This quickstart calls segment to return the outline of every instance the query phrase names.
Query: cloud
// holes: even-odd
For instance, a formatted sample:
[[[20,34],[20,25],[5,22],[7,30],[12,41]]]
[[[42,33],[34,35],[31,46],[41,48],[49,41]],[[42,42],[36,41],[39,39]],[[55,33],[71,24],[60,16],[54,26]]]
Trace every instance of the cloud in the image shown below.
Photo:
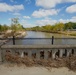
[[[59,11],[60,10],[52,9],[46,9],[48,10],[43,9],[39,9],[37,12],[37,10],[33,12],[32,16],[36,18],[47,17],[48,16],[57,15]]]
[[[49,25],[47,24],[53,25],[60,22],[62,23],[75,22],[76,22],[76,16],[71,17],[73,18],[67,19],[59,19],[57,20],[49,18],[48,17],[41,20],[37,20],[33,23],[35,24],[33,24],[29,22],[27,21],[29,20],[23,19],[22,19],[20,23],[25,27],[27,28],[28,27],[40,26]]]
[[[41,26],[49,24],[53,25],[53,24],[57,23],[57,20],[53,20],[49,18],[44,18],[46,19],[38,20],[36,21],[36,25],[40,25]]]
[[[62,23],[75,22],[76,22],[76,16],[71,17],[73,18],[68,19],[64,19],[54,20],[50,18],[46,18],[41,20],[37,20],[35,24],[39,26],[47,25],[48,24],[53,25],[60,22]]]
[[[17,2],[16,0],[10,0],[10,2],[14,3],[18,3]]]
[[[46,8],[50,8],[55,7],[58,2],[59,4],[61,0],[36,0],[36,5],[39,6]]]
[[[21,3],[21,5],[9,5],[5,3],[0,3],[0,12],[9,12],[7,11],[12,12],[19,11],[24,9],[24,7]]]
[[[28,23],[28,21],[23,19],[23,21],[22,19],[20,23],[25,27],[34,27],[34,24],[32,24]]]
[[[70,19],[60,19],[59,22],[65,23],[72,22],[76,22],[76,16],[75,16]]]
[[[7,19],[10,21],[11,21],[11,18]]]
[[[13,15],[18,16],[22,15],[21,14],[16,12],[14,13],[13,14]]]
[[[76,16],[74,16],[71,18],[76,20]]]
[[[65,1],[61,0],[64,2],[76,2],[76,0],[63,0]]]
[[[72,22],[76,22],[76,16],[74,16],[69,20]]]
[[[76,0],[36,0],[36,6],[40,6],[44,8],[52,8],[56,6],[57,4],[64,3],[72,2],[76,2]]]
[[[75,4],[73,5],[72,5],[66,8],[66,12],[71,13],[76,13],[76,4]]]
[[[29,16],[23,16],[23,18],[27,19],[31,19],[30,18]]]

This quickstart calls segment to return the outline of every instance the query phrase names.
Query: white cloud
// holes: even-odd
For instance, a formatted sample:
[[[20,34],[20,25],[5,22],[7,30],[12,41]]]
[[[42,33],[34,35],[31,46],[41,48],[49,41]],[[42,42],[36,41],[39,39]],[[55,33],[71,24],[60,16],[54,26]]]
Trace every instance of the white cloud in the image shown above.
[[[76,22],[76,16],[75,16],[70,19],[60,19],[59,22],[65,23],[72,22]]]
[[[55,7],[58,2],[59,4],[61,0],[36,0],[36,5],[39,6],[46,8],[50,8]]]
[[[76,19],[76,16],[73,16],[72,19]]]
[[[16,0],[10,0],[10,2],[14,3],[18,3],[17,2]]]
[[[76,16],[74,16],[69,20],[72,22],[76,22]]]
[[[23,19],[23,21],[22,19],[20,23],[25,27],[34,27],[34,24],[32,24],[28,23],[28,21]]]
[[[11,11],[9,12],[19,11],[24,9],[24,7],[21,3],[21,5],[9,5],[5,3],[0,3],[0,12],[4,12]]]
[[[40,6],[46,8],[51,8],[56,6],[57,4],[70,2],[76,2],[76,0],[36,0],[36,6]]]
[[[53,20],[49,18],[44,18],[46,19],[38,20],[36,21],[36,25],[40,25],[41,26],[49,24],[53,25],[53,24],[57,23],[57,20]]]
[[[75,4],[73,5],[72,5],[66,8],[66,12],[71,13],[76,13],[76,4]]]
[[[76,2],[76,0],[65,0],[62,2]]]
[[[48,17],[41,20],[37,20],[33,23],[35,24],[30,23],[26,20],[25,19],[21,20],[20,24],[21,23],[24,27],[30,27],[39,26],[43,26],[48,24],[53,25],[60,22],[62,23],[75,22],[76,22],[76,16],[71,17],[73,18],[67,19],[59,19],[57,20],[49,18]]]
[[[51,24],[49,25],[54,25],[56,23],[60,23],[58,22],[65,23],[72,22],[76,22],[76,16],[73,17],[69,19],[64,19],[54,20],[49,18],[41,19],[43,20],[38,20],[36,21],[36,25],[43,26],[44,25]]]
[[[30,18],[29,16],[23,16],[23,18],[27,19],[31,19]]]
[[[42,9],[37,10],[39,11],[34,11],[32,15],[33,17],[38,18],[45,17],[49,16],[56,15],[58,14],[59,10],[53,9],[46,9],[48,10]]]
[[[11,18],[7,19],[10,21],[11,21]]]
[[[70,19],[59,19],[58,22],[65,23],[71,22],[70,21]]]
[[[13,14],[13,15],[20,16],[21,14],[16,12],[14,13]]]

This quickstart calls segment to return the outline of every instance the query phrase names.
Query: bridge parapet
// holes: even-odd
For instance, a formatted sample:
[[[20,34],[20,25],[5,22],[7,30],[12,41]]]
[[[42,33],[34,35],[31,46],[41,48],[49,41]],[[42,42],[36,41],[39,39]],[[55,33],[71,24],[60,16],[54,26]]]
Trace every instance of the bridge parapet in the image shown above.
[[[3,45],[5,46],[1,46],[0,51],[0,62],[5,61],[5,56],[7,51],[11,52],[11,54],[16,55],[17,54],[21,57],[28,56],[30,58],[34,58],[39,60],[42,59],[55,59],[57,56],[58,58],[67,57],[71,55],[71,54],[76,55],[76,45]]]

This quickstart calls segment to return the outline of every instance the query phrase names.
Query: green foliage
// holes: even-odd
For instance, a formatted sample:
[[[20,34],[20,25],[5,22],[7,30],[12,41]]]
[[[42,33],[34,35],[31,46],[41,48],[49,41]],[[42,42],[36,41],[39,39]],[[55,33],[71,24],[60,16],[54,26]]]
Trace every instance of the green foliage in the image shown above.
[[[30,28],[25,28],[26,30],[39,31],[51,32],[64,31],[70,29],[76,29],[76,23],[69,22],[64,24],[62,23],[57,23],[54,25],[47,25],[40,27],[38,26]]]
[[[15,18],[11,19],[11,24],[12,22],[11,27],[12,31],[15,32],[22,30],[23,30],[23,26],[20,24],[18,20],[20,20],[18,18]]]
[[[21,31],[25,29],[26,30],[38,31],[42,31],[45,32],[43,31],[48,32],[53,32],[64,31],[70,29],[71,30],[72,29],[76,29],[76,23],[70,22],[64,24],[62,23],[57,23],[54,25],[47,25],[39,27],[39,26],[29,28],[25,28],[19,23],[19,19],[18,18],[15,18],[11,19],[11,27],[6,25],[7,24],[1,25],[0,23],[0,32],[5,31],[9,29],[12,29],[13,33],[18,32],[16,31]]]
[[[72,27],[73,23],[71,22],[69,22],[65,24],[64,27],[65,30],[72,29],[73,29],[73,25]]]
[[[9,29],[11,28],[5,24],[3,25],[0,24],[0,32],[5,31]]]

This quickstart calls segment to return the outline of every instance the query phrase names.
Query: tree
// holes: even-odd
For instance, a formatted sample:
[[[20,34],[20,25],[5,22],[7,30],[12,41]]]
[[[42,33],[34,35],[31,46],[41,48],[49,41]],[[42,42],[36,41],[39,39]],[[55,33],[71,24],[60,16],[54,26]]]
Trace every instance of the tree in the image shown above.
[[[13,33],[17,31],[17,25],[19,24],[18,19],[19,18],[12,18],[11,21],[11,28]]]
[[[12,18],[11,21],[11,23],[12,35],[17,35],[15,34],[19,32],[17,31],[21,31],[24,30],[22,25],[19,23],[19,19],[17,18]]]
[[[69,23],[66,23],[64,28],[65,30],[72,29],[73,29],[72,23],[71,22],[67,22]]]

